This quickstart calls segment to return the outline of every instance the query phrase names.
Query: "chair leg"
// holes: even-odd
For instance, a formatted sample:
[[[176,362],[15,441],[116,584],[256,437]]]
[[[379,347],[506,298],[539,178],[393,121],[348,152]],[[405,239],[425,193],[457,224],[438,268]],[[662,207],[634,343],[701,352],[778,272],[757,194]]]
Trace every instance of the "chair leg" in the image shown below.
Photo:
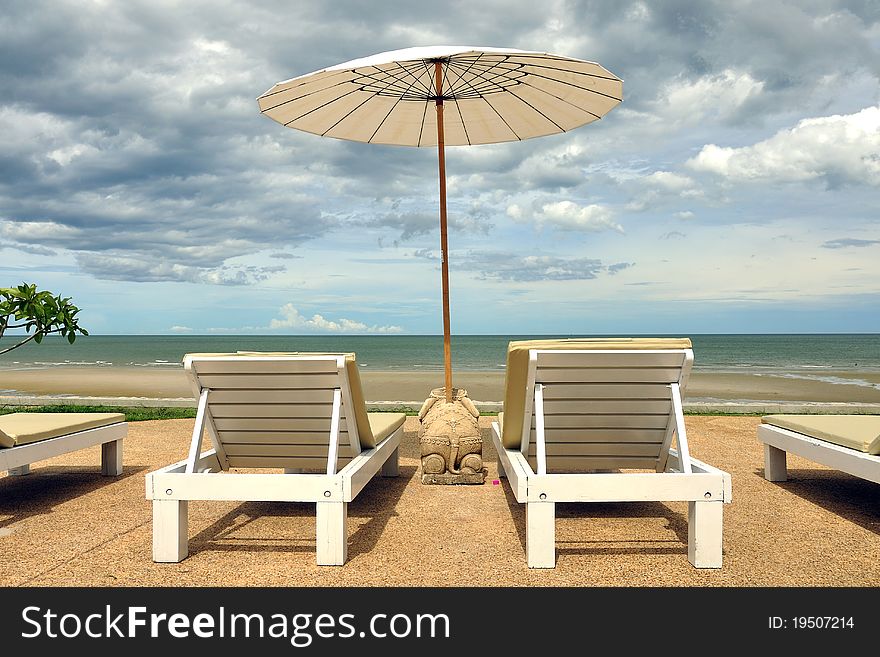
[[[528,568],[555,568],[555,502],[526,502],[526,553]]]
[[[188,502],[177,500],[153,500],[153,561],[163,563],[173,563],[180,562],[188,556]]]
[[[102,444],[102,474],[106,476],[117,476],[122,473],[123,457],[123,439],[117,440]]]
[[[30,464],[25,464],[18,467],[9,469],[8,472],[8,476],[22,476],[30,474]]]
[[[381,472],[381,476],[386,477],[395,477],[399,476],[399,446],[390,454],[388,458],[382,466]]]
[[[347,559],[347,502],[326,502],[318,501],[316,512],[317,565],[343,565]]]
[[[786,452],[768,444],[764,444],[764,449],[764,475],[767,480],[773,482],[783,482],[787,480],[787,471]]]
[[[688,505],[688,559],[695,568],[722,568],[722,538],[723,516],[723,501],[690,501]]]

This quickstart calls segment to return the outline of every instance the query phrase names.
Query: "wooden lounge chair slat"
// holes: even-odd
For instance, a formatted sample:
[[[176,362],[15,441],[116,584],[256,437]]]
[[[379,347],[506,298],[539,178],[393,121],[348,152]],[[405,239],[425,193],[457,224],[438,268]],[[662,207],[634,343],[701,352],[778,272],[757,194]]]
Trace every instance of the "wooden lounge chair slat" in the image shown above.
[[[233,404],[248,404],[252,403],[261,404],[275,403],[290,404],[296,403],[301,404],[327,404],[328,411],[332,407],[333,389],[317,389],[311,390],[299,389],[294,397],[287,389],[220,389],[212,391],[212,405]]]
[[[616,383],[608,384],[598,383],[568,384],[560,384],[549,386],[545,393],[545,402],[549,400],[579,400],[586,403],[592,400],[608,399],[623,400],[641,399],[669,401],[669,391],[668,384],[659,383],[647,384]]]
[[[598,368],[672,368],[680,371],[683,365],[685,357],[680,353],[644,350],[636,354],[623,351],[598,353],[594,351],[566,350],[560,349],[552,352],[546,351],[538,355],[538,366],[543,370],[551,370],[555,368],[576,369],[588,370]]]
[[[547,456],[547,471],[561,473],[570,472],[574,473],[588,471],[626,469],[654,469],[655,459],[643,457],[607,456],[589,456],[581,457],[559,456]],[[537,465],[535,457],[529,457],[528,462],[532,469],[537,473]]]
[[[273,417],[254,417],[239,417],[235,418],[229,417],[217,418],[214,423],[218,431],[251,430],[280,431],[288,430],[311,431],[330,431],[330,418],[295,418]],[[339,424],[342,430],[347,430],[347,423],[344,421]]]
[[[576,414],[580,416],[608,414],[657,414],[667,417],[672,404],[668,399],[648,400],[609,399],[547,400],[545,395],[544,409],[546,415]]]
[[[258,456],[262,457],[273,456],[285,457],[291,454],[291,447],[295,447],[296,454],[307,457],[328,458],[328,444],[318,445],[306,445],[298,444],[294,445],[281,443],[271,443],[261,444],[257,443],[245,444],[230,444],[225,444],[227,457],[231,459],[244,456]],[[342,457],[351,458],[353,455],[347,441],[343,443],[337,441],[338,454]]]
[[[298,456],[292,457],[270,456],[250,456],[230,457],[230,467],[237,468],[302,468],[322,473],[326,471],[327,459],[326,454],[321,457]],[[338,468],[343,467],[351,458],[341,456],[338,460]]]
[[[238,417],[275,417],[298,418],[325,418],[332,409],[332,404],[293,404],[271,403],[246,404],[214,403],[212,407],[213,416],[217,418]],[[346,416],[343,408],[342,417]]]
[[[626,428],[649,429],[665,429],[667,425],[668,415],[653,414],[547,414],[545,408],[544,425],[546,429],[585,428],[614,428],[621,429]],[[535,422],[533,417],[532,425],[534,429]]]
[[[656,461],[662,443],[626,442],[628,443],[606,442],[578,443],[568,443],[546,442],[545,447],[548,458],[554,456],[632,456],[649,457]],[[530,448],[529,455],[534,457],[536,453],[534,448]]]
[[[315,374],[307,373],[302,375],[294,374],[210,374],[199,377],[200,384],[206,388],[215,389],[240,389],[245,388],[258,389],[290,390],[299,389],[326,389],[331,387],[338,379],[335,374]]]
[[[540,369],[536,376],[536,381],[542,383],[631,383],[635,384],[648,383],[662,383],[667,384],[677,381],[680,374],[680,369],[670,368],[643,368],[627,367],[618,369],[608,368],[586,368],[582,369],[570,368]]]
[[[247,374],[267,375],[272,374],[294,374],[299,375],[310,374],[325,374],[336,375],[336,361],[332,359],[319,360],[303,359],[288,360],[258,359],[254,358],[251,362],[239,362],[217,359],[196,361],[194,368],[201,380],[205,381],[205,376],[215,374],[225,374],[236,376]],[[238,355],[230,358],[240,358]]]
[[[327,432],[297,431],[223,431],[221,437],[225,446],[240,444],[274,444],[297,445],[327,445],[329,441]],[[348,445],[349,441],[347,432],[340,432],[338,443]]]
[[[579,438],[586,442],[619,442],[623,443],[634,442],[651,442],[662,443],[666,429],[605,428],[564,428],[560,429],[545,430],[545,439],[554,442],[576,442]],[[535,429],[530,432],[530,445],[535,439]]]

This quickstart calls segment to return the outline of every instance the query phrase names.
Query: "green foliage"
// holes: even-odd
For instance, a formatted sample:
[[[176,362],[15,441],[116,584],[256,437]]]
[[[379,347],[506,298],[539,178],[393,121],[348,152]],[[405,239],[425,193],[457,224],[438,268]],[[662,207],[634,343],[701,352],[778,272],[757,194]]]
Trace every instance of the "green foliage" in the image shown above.
[[[38,344],[49,334],[59,334],[67,339],[70,344],[74,343],[77,333],[88,335],[87,331],[79,325],[77,315],[81,310],[71,302],[70,298],[57,295],[45,290],[38,291],[36,285],[24,283],[13,288],[0,288],[0,339],[8,329],[23,328],[29,336],[10,347],[0,351],[0,355],[23,345],[32,340]]]
[[[128,422],[148,420],[184,419],[195,418],[197,409],[188,407],[131,407],[109,406],[59,405],[33,406],[0,406],[0,415],[19,412],[52,413],[65,413],[80,412],[84,413],[101,412],[108,412],[123,413]]]

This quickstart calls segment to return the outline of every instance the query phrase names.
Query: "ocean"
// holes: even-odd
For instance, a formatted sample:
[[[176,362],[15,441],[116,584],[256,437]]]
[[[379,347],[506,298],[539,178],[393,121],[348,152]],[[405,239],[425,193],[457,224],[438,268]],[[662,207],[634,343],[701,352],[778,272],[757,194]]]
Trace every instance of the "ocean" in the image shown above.
[[[355,352],[362,368],[372,370],[442,370],[443,358],[442,336],[210,336],[97,336],[79,337],[72,346],[65,340],[54,336],[47,338],[39,345],[32,343],[0,356],[0,369],[23,369],[79,366],[173,368],[179,367],[185,354],[195,352],[233,352],[237,350]],[[794,375],[809,375],[810,371],[880,371],[880,334],[805,334],[725,335],[690,335],[693,344],[695,370],[711,372],[782,372]],[[562,335],[534,336],[526,335],[504,336],[452,336],[453,368],[457,370],[486,371],[504,370],[508,341],[538,338],[583,337]],[[7,337],[0,339],[0,349],[10,346],[21,338]]]

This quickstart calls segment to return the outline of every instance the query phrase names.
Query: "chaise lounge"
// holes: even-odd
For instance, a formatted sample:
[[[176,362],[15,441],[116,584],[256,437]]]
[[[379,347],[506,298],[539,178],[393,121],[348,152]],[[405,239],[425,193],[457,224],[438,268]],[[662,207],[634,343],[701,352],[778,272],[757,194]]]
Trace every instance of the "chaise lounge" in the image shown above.
[[[347,506],[380,470],[383,476],[397,476],[399,446],[405,414],[367,413],[354,354],[191,354],[184,357],[184,367],[199,403],[188,458],[146,476],[146,496],[153,503],[153,560],[157,562],[179,562],[188,556],[188,500],[213,500],[311,502],[316,504],[316,556],[318,565],[343,565],[347,558]],[[237,468],[284,470],[280,472],[228,472]],[[202,452],[203,432],[207,431],[213,449]]]
[[[102,475],[116,476],[122,473],[123,440],[127,433],[127,424],[123,415],[118,413],[12,413],[0,416],[0,471],[8,471],[10,475],[27,475],[30,471],[30,465],[36,462],[100,444],[102,448]]]
[[[779,482],[788,480],[786,453],[796,454],[807,459],[876,483],[880,483],[880,415],[813,415],[781,414],[765,416],[757,430],[758,440],[764,444],[765,463],[764,474],[768,481]]]
[[[504,410],[492,427],[493,441],[499,457],[499,474],[507,477],[517,501],[526,505],[526,558],[529,568],[555,568],[555,503],[564,502],[688,501],[688,558],[696,568],[720,568],[722,564],[722,505],[731,501],[731,475],[690,457],[681,400],[693,360],[690,339],[627,339],[586,339],[522,341],[509,343],[505,387]]]

